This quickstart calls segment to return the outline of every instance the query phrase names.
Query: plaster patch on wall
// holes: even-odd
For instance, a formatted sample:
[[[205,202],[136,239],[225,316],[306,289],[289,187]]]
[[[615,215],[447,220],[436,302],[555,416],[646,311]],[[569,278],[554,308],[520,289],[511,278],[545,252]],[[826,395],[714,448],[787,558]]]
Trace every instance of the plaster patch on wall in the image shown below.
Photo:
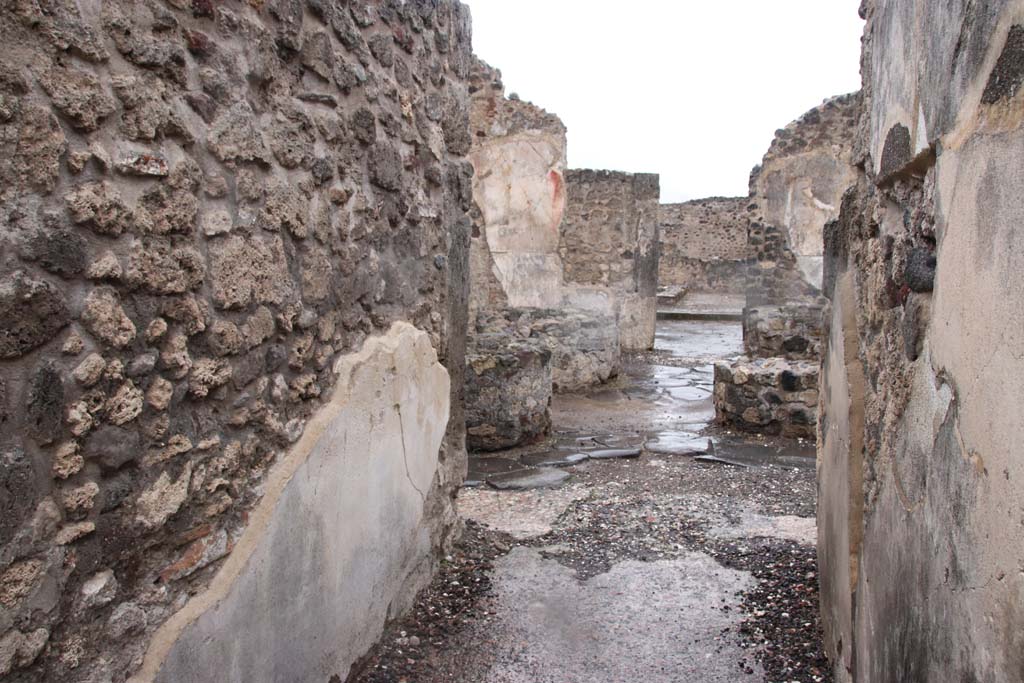
[[[160,628],[152,642],[143,667],[132,682],[209,680],[214,670],[219,680],[325,680],[336,673],[344,679],[350,666],[378,638],[396,595],[414,592],[427,574],[420,563],[429,563],[430,536],[424,521],[426,492],[431,488],[449,415],[450,382],[426,334],[405,323],[396,323],[385,336],[370,338],[359,353],[340,358],[334,369],[339,379],[331,400],[311,421],[303,437],[269,475],[263,499],[250,515],[250,524],[209,588],[196,596]]]

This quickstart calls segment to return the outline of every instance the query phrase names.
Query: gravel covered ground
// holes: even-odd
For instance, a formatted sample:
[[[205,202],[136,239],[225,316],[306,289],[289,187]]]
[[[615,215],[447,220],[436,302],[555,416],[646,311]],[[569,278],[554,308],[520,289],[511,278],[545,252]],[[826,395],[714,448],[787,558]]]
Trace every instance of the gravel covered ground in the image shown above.
[[[758,582],[737,596],[738,606],[723,606],[722,611],[736,611],[734,624],[720,631],[718,640],[701,644],[718,655],[724,642],[737,645],[751,656],[735,658],[735,671],[744,673],[744,680],[819,682],[832,680],[820,647],[815,550],[806,542],[754,535],[760,530],[749,519],[808,519],[814,512],[814,469],[744,468],[700,464],[687,457],[660,457],[646,454],[638,460],[591,462],[572,468],[574,484],[588,487],[588,496],[569,505],[548,534],[516,542],[509,535],[468,522],[462,539],[410,616],[392,626],[353,681],[379,683],[453,681],[486,681],[486,652],[467,657],[466,648],[496,649],[481,638],[504,606],[491,599],[494,564],[516,546],[538,550],[542,557],[574,570],[576,579],[583,583],[625,561],[657,562],[673,559],[694,551],[709,555],[724,568],[749,572]]]
[[[703,463],[687,456],[654,454],[647,449],[636,459],[590,460],[563,469],[572,476],[558,488],[519,492],[467,489],[460,494],[460,509],[468,519],[463,537],[408,617],[392,625],[349,680],[368,683],[437,683],[444,681],[483,683],[718,681],[831,682],[831,671],[821,651],[814,523],[816,483],[812,450],[807,444],[749,441],[711,431],[718,456],[755,464],[749,468]],[[661,350],[629,360],[636,377],[620,378],[619,391],[555,403],[555,424],[570,425],[560,442],[586,432],[588,408],[594,407],[594,433],[649,435],[664,427],[693,429],[692,416],[701,414],[706,399],[644,367],[693,368],[698,389],[710,354],[727,355],[738,337],[726,326],[668,329]],[[654,408],[638,405],[648,395]]]

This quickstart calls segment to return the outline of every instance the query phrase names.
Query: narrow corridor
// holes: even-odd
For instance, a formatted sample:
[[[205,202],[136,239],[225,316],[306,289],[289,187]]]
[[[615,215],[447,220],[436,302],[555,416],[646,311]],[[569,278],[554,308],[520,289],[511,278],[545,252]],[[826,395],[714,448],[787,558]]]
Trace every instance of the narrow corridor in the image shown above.
[[[552,409],[556,435],[544,445],[486,456],[470,456],[470,486],[459,492],[459,510],[467,522],[465,535],[408,618],[390,628],[354,679],[363,683],[465,681],[501,683],[667,681],[831,681],[820,647],[817,603],[814,445],[797,441],[749,439],[713,427],[713,361],[740,355],[743,341],[737,322],[661,321],[655,351],[630,356],[619,379],[582,395],[556,395]]]

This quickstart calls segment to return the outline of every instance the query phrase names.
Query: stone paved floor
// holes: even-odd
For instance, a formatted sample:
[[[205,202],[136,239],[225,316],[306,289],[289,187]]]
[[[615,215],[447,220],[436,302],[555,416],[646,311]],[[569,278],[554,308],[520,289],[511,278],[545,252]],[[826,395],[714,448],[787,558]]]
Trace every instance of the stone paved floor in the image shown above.
[[[354,680],[378,683],[450,681],[512,683],[723,681],[828,681],[818,633],[815,563],[815,493],[813,445],[787,441],[757,442],[711,429],[711,360],[740,353],[741,336],[738,324],[721,322],[662,322],[656,351],[632,358],[618,381],[580,396],[559,396],[552,409],[558,434],[544,447],[472,461],[470,479],[479,485],[460,492],[459,509],[468,522],[467,535],[408,618],[393,626]],[[536,480],[536,470],[564,473],[540,489],[496,490],[488,478]],[[558,462],[562,467],[531,467],[540,462]],[[711,463],[694,457],[710,451]]]

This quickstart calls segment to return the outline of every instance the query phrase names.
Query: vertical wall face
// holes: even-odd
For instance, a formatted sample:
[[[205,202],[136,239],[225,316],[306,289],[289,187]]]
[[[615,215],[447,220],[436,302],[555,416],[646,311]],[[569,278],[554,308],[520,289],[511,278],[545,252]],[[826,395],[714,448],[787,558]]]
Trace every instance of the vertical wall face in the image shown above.
[[[829,100],[778,132],[760,167],[751,175],[751,199],[757,207],[750,225],[749,243],[755,259],[749,271],[748,305],[779,304],[817,294],[822,285],[823,229],[826,223],[837,218],[843,193],[857,179],[852,162],[854,138],[860,105],[860,95],[847,95]]]
[[[449,498],[465,467],[461,418],[471,202],[468,10],[456,2],[349,2],[278,0],[250,4],[91,2],[6,3],[0,13],[4,45],[0,75],[0,649],[0,674],[21,681],[121,681],[146,661],[141,680],[322,680],[341,676],[379,632],[389,609],[399,612],[429,573],[433,556],[455,522]]]
[[[660,254],[658,286],[680,287],[690,291],[741,294],[745,292],[745,272],[749,255],[748,245],[749,197],[709,198],[678,204],[666,204],[659,207]]]
[[[1003,681],[1024,679],[1024,462],[1019,455],[1024,436],[1024,399],[1014,383],[1024,370],[1024,304],[1022,210],[1024,39],[1024,2],[944,3],[880,0],[863,5],[868,20],[863,69],[868,118],[861,133],[866,174],[844,201],[840,221],[828,229],[825,283],[833,298],[834,319],[856,318],[856,335],[839,346],[833,329],[829,356],[858,357],[868,387],[862,398],[835,362],[829,362],[822,408],[821,511],[840,524],[850,500],[863,500],[863,520],[849,516],[849,534],[821,534],[821,555],[835,559],[825,571],[832,588],[823,592],[825,621],[833,623],[828,644],[837,660],[840,681]],[[841,559],[851,552],[858,570],[848,594]],[[850,418],[859,412],[865,417],[863,431]],[[857,448],[856,431],[862,435],[863,451]],[[860,546],[846,540],[862,534]],[[863,484],[847,473],[859,471]]]
[[[658,218],[659,184],[657,175],[585,170],[572,170],[566,174],[568,197],[559,250],[564,265],[566,281],[578,291],[570,295],[582,302],[591,294],[608,297],[619,313],[621,346],[625,350],[647,349],[653,347],[656,316],[656,297],[658,281]]]
[[[470,156],[475,170],[474,199],[480,212],[480,224],[474,230],[472,245],[472,288],[471,309],[476,310],[494,310],[505,305],[513,307],[554,308],[561,304],[563,293],[562,263],[558,255],[559,230],[565,206],[565,187],[563,179],[566,155],[566,130],[558,118],[529,103],[505,98],[499,72],[476,59],[473,72],[471,122],[473,149]]]

